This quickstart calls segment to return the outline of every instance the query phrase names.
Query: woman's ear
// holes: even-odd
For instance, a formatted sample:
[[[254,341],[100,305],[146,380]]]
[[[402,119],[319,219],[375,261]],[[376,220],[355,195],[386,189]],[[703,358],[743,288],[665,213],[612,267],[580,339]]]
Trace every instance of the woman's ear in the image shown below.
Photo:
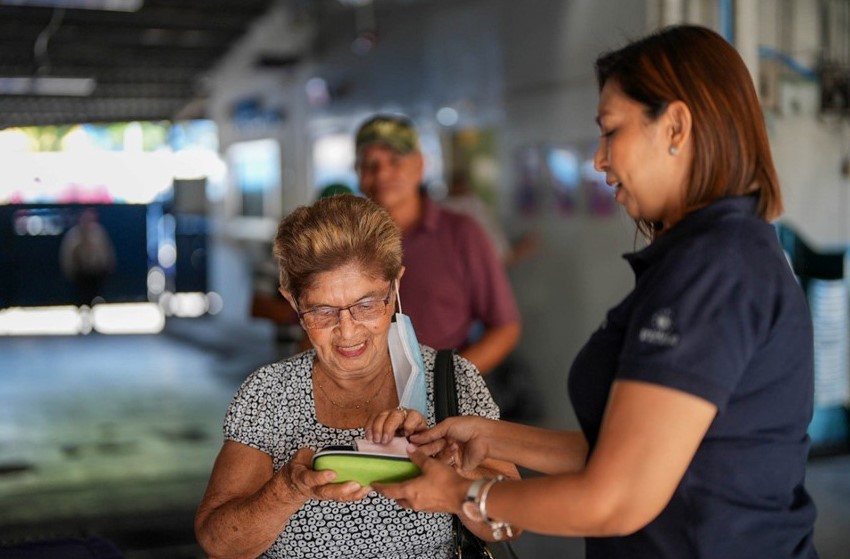
[[[280,294],[284,297],[296,313],[298,312],[297,305],[291,293],[287,291],[286,292],[283,288],[279,288],[278,290]]]
[[[692,133],[692,115],[690,109],[687,104],[679,100],[671,102],[667,109],[666,114],[669,124],[669,147],[678,151],[682,150],[689,141]]]

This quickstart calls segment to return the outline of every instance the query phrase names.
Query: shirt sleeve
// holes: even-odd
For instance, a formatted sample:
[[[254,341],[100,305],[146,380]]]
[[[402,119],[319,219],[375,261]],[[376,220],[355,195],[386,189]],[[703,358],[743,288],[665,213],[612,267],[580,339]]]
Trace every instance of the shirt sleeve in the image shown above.
[[[730,249],[707,257],[704,251],[692,250],[667,260],[647,278],[641,278],[637,289],[642,291],[628,322],[618,368],[618,378],[646,381],[682,390],[707,400],[723,410],[753,354],[764,329],[766,311],[763,307],[764,297],[755,297],[753,291],[753,279],[747,279],[748,265],[739,254]]]
[[[484,381],[483,377],[472,363],[455,352],[454,359],[455,379],[458,402],[458,414],[463,415],[475,415],[496,420],[500,419],[500,411]]]
[[[520,316],[511,285],[503,263],[498,256],[492,243],[480,226],[470,218],[466,218],[463,237],[465,245],[464,249],[470,280],[467,284],[471,290],[470,297],[472,308],[472,314],[489,327],[500,326],[520,321]]]
[[[263,367],[250,375],[243,383],[230,403],[224,419],[223,432],[225,440],[232,440],[252,447],[272,455],[274,447],[273,434],[277,432],[275,426],[279,424],[272,409],[265,400],[264,395],[277,393],[268,385],[275,378],[270,367]]]

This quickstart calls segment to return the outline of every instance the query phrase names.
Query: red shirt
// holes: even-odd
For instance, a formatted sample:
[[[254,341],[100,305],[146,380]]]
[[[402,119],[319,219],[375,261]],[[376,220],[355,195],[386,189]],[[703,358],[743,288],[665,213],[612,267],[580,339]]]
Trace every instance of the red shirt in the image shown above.
[[[478,320],[486,329],[520,321],[520,317],[507,274],[490,241],[479,225],[470,217],[442,209],[426,195],[423,199],[423,218],[421,223],[403,235],[403,263],[406,269],[400,285],[401,307],[403,312],[410,316],[419,342],[434,348],[462,348],[468,344],[471,328]]]

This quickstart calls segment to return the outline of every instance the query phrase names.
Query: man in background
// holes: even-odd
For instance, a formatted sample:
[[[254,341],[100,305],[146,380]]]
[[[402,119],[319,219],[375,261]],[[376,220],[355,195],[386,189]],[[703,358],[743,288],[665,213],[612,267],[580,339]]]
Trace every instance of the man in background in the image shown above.
[[[520,315],[503,264],[483,229],[470,217],[442,209],[430,199],[423,187],[424,161],[415,127],[407,117],[392,115],[376,115],[362,124],[356,134],[356,168],[361,192],[384,207],[402,231],[405,273],[400,288],[402,311],[410,316],[420,342],[435,348],[456,348],[485,375],[492,370],[516,347],[521,331]]]

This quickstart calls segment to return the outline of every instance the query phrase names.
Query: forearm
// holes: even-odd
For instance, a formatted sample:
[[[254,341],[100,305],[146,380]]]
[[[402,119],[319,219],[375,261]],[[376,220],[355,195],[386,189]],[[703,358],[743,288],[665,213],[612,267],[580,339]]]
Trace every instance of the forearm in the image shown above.
[[[586,440],[580,432],[564,431],[553,431],[536,427],[501,421],[488,423],[485,434],[488,451],[487,455],[491,458],[511,462],[527,469],[546,474],[555,474],[581,471],[586,465],[588,448]]]
[[[562,536],[608,536],[630,534],[644,527],[662,512],[674,494],[716,414],[717,408],[711,403],[693,395],[663,386],[630,381],[619,381],[613,385],[599,439],[586,466],[578,472],[496,484],[487,501],[488,516],[513,523],[528,530]]]
[[[496,484],[489,492],[486,509],[488,517],[494,520],[507,522],[515,527],[541,534],[568,537],[619,536],[634,531],[627,526],[629,520],[618,506],[615,493],[606,491],[603,487],[590,485],[583,474],[563,474],[565,475],[536,477],[516,482],[507,481]]]
[[[292,515],[302,507],[307,499],[288,484],[282,475],[276,474],[256,492],[251,495],[224,500],[219,505],[208,505],[206,497],[199,510],[196,522],[196,535],[199,543],[211,559],[231,559],[254,558],[270,547],[286,525]]]
[[[487,374],[506,358],[519,341],[521,330],[520,324],[516,322],[489,329],[483,334],[479,340],[462,350],[460,354],[474,364],[483,375]]]

